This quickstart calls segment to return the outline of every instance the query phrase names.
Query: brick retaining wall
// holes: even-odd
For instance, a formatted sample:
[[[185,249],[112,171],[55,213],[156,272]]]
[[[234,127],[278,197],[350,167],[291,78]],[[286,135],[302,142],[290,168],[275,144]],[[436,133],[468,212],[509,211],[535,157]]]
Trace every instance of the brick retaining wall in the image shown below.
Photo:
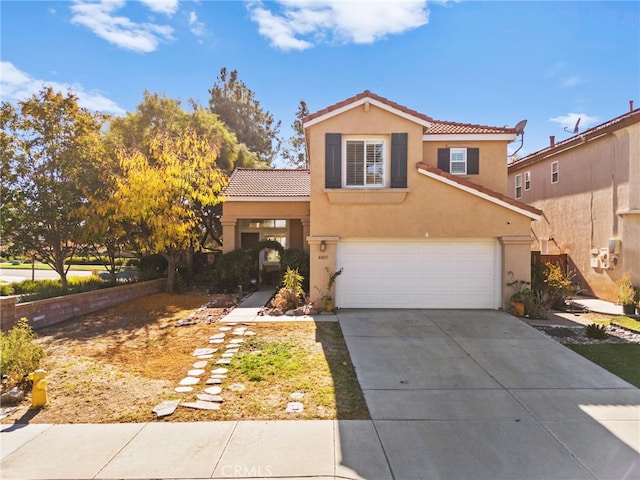
[[[35,329],[41,328],[129,301],[152,294],[164,292],[166,288],[166,279],[159,279],[150,281],[135,283],[83,293],[17,304],[17,296],[0,297],[0,328],[5,331],[13,327],[19,318],[24,317],[28,318],[31,326]]]

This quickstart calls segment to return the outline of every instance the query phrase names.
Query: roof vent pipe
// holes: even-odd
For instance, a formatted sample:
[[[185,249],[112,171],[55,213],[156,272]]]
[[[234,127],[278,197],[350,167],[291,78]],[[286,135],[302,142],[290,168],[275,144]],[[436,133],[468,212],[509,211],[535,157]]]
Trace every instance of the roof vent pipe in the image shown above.
[[[634,111],[633,110],[634,102],[633,100],[629,100],[629,104],[630,112]]]
[[[550,138],[550,147],[553,147],[555,144],[555,136],[552,135],[548,138]]]

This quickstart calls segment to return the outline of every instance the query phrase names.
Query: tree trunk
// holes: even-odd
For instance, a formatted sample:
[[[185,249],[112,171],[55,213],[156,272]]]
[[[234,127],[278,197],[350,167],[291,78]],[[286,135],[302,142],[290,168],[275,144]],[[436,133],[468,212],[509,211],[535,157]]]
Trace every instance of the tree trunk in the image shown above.
[[[167,270],[167,287],[166,291],[169,295],[174,293],[174,289],[176,274],[177,265],[180,258],[180,253],[162,253],[163,257],[167,260],[168,265]]]

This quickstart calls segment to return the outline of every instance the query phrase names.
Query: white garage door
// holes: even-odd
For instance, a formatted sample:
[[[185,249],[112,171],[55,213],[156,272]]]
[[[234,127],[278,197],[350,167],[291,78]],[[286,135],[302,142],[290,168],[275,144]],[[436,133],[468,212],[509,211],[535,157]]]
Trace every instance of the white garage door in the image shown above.
[[[425,239],[421,241],[357,240],[343,240],[338,243],[337,265],[345,270],[336,280],[336,305],[342,308],[498,308],[500,304],[500,249],[497,241],[490,239],[482,239],[466,241]]]

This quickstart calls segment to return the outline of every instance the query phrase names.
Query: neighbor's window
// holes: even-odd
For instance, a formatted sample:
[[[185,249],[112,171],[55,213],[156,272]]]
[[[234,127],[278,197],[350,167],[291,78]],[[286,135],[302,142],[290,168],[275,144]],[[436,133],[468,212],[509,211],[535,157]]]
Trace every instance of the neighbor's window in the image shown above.
[[[346,186],[384,186],[385,145],[383,140],[346,140],[345,183]]]
[[[529,171],[525,171],[527,172],[524,172],[524,190],[526,191],[530,190],[531,182],[531,176]]]
[[[515,198],[518,199],[522,197],[522,175],[518,173],[515,177]]]
[[[559,166],[557,161],[556,161],[551,164],[551,182],[553,183],[557,183],[558,181],[558,176]]]
[[[467,148],[450,148],[450,173],[456,175],[466,175],[467,171]]]

